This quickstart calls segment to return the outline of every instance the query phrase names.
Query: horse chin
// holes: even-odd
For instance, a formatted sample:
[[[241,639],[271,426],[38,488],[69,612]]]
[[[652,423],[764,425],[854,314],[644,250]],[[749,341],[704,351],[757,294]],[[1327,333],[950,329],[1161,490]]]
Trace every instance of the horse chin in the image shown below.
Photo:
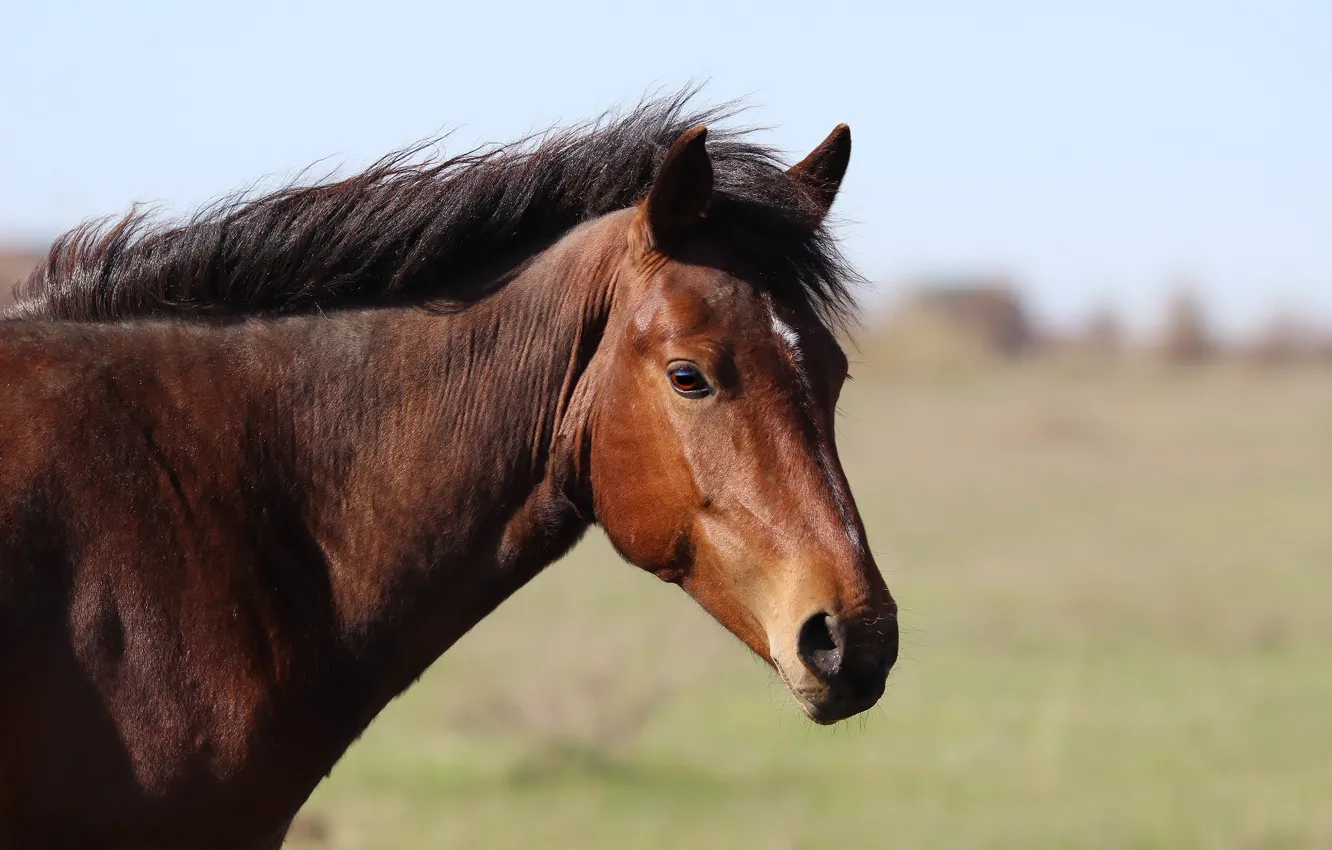
[[[854,697],[838,693],[837,689],[820,681],[802,666],[792,674],[788,674],[785,665],[774,659],[774,667],[796,702],[807,717],[816,724],[826,726],[833,725],[863,712],[873,707],[882,695],[883,691],[860,697]]]
[[[830,699],[815,702],[794,694],[798,703],[808,718],[816,724],[826,726],[833,725],[863,712],[871,708],[877,703],[877,699],[867,699],[854,702],[842,700]]]

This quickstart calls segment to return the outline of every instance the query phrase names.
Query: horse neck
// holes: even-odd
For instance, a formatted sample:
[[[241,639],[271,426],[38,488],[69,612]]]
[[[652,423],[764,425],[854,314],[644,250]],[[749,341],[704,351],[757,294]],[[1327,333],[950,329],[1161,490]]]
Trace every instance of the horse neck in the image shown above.
[[[577,476],[581,412],[570,401],[602,335],[618,258],[612,221],[574,233],[535,258],[492,296],[454,313],[412,308],[357,312],[333,319],[337,326],[309,335],[299,359],[315,365],[291,384],[299,476],[308,484],[310,532],[326,559],[337,622],[353,658],[376,671],[372,712],[413,681],[444,649],[574,543],[589,524],[591,510],[579,504]]]

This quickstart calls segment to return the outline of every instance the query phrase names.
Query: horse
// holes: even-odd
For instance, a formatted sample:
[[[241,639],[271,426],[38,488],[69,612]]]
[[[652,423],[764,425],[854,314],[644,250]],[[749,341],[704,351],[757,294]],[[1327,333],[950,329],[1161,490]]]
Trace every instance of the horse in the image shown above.
[[[716,128],[734,112],[693,108],[688,94],[646,100],[627,111],[447,159],[410,147],[349,178],[229,198],[180,223],[161,223],[135,210],[116,222],[86,224],[57,240],[0,327],[0,847],[277,848],[299,807],[374,717],[476,623],[599,524],[622,558],[685,592],[775,670],[810,720],[829,725],[874,706],[897,655],[897,606],[874,560],[834,442],[835,407],[849,367],[838,336],[854,316],[854,275],[826,223],[851,157],[845,124],[789,169],[747,132]]]

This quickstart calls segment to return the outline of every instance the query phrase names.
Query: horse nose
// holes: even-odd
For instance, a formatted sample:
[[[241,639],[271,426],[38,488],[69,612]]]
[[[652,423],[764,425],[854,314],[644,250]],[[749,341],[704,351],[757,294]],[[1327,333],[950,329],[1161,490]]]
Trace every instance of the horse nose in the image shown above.
[[[819,612],[806,619],[798,635],[797,652],[802,662],[821,680],[830,684],[836,682],[855,691],[879,689],[897,660],[899,649],[899,631],[896,616],[890,616],[872,626],[873,636],[866,634],[852,644],[845,624],[830,614]]]
[[[889,673],[896,662],[899,652],[899,628],[896,616],[895,615],[885,622],[883,626],[885,642],[884,649],[884,661],[882,671],[885,676]]]
[[[824,612],[818,612],[807,619],[800,629],[797,645],[797,653],[802,662],[821,680],[827,682],[835,678],[841,672],[844,655],[845,633],[837,618]]]

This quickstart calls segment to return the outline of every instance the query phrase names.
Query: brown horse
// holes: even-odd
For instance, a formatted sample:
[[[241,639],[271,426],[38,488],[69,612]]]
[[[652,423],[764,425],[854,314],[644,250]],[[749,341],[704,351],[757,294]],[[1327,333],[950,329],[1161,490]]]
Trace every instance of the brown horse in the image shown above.
[[[628,115],[437,163],[399,154],[346,181],[226,203],[181,226],[159,227],[132,216],[109,228],[86,227],[57,242],[0,333],[0,847],[266,848],[278,846],[294,813],[374,716],[471,627],[599,522],[625,559],[680,587],[776,669],[811,719],[830,724],[875,704],[897,652],[896,607],[872,558],[833,443],[834,408],[848,367],[835,335],[849,309],[848,272],[823,224],[850,158],[845,125],[789,171],[743,135],[705,132],[718,113],[687,116],[682,97],[644,104]]]

